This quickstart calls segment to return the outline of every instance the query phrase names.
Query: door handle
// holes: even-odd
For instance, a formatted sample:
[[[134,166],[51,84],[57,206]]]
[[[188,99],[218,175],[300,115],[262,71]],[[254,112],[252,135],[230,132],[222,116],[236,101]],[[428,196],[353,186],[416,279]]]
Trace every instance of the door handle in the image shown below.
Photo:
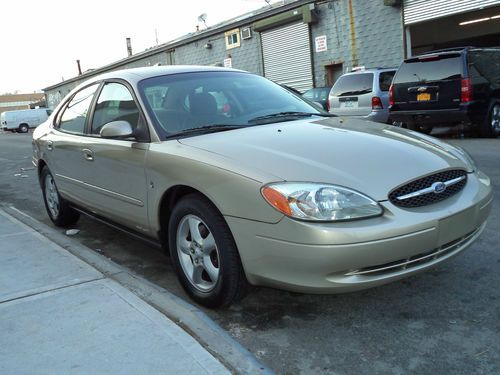
[[[83,156],[87,161],[93,161],[94,159],[94,152],[92,150],[88,149],[84,149],[82,150]]]
[[[47,141],[46,146],[46,147],[48,151],[52,151],[53,149],[53,142],[51,141]]]

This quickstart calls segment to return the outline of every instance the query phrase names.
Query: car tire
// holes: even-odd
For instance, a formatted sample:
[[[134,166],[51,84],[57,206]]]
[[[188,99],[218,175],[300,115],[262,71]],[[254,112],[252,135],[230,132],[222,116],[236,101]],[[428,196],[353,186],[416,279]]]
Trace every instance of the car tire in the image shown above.
[[[62,198],[59,193],[52,175],[48,168],[46,166],[41,170],[40,179],[45,206],[49,217],[54,224],[59,227],[64,227],[76,223],[81,215],[77,211],[70,207],[67,201]]]
[[[29,126],[26,124],[21,124],[18,129],[18,132],[23,133],[28,133],[29,129]]]
[[[204,306],[212,308],[227,306],[243,297],[247,289],[247,283],[235,241],[226,222],[221,214],[212,203],[200,195],[192,194],[181,199],[175,206],[169,219],[168,232],[170,253],[173,265],[182,286],[192,299]]]
[[[500,134],[500,102],[492,102],[489,107],[486,115],[484,121],[481,122],[478,127],[479,135],[484,138],[497,138]]]

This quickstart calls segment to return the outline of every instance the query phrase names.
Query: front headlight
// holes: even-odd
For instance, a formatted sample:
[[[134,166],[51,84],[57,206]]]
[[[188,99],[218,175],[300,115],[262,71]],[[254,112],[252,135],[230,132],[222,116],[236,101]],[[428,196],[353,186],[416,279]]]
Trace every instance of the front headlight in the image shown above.
[[[285,182],[283,183],[274,183],[264,186],[261,190],[262,195],[269,204],[282,213],[290,217],[298,219],[316,221],[338,221],[353,220],[381,215],[383,211],[379,204],[375,201],[367,196],[353,190],[339,186],[326,184],[299,182]]]

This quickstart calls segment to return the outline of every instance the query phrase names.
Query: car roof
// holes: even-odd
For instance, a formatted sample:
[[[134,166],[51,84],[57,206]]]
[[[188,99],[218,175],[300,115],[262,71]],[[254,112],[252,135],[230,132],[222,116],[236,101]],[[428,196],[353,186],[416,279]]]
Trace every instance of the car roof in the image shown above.
[[[395,67],[393,68],[372,68],[361,70],[360,70],[349,72],[342,74],[342,76],[351,75],[353,75],[365,73],[374,73],[378,72],[397,71],[397,68]]]
[[[123,79],[132,82],[137,82],[144,79],[159,76],[183,73],[198,72],[220,72],[224,71],[229,72],[244,72],[246,71],[229,68],[208,66],[186,65],[174,65],[170,66],[152,66],[118,70],[102,74],[91,78],[83,83],[85,84],[92,82],[108,79]]]

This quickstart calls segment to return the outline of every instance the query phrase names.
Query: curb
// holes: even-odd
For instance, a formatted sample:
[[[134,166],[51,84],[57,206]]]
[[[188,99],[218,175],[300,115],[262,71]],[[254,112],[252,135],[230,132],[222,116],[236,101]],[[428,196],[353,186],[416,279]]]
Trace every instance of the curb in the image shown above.
[[[206,349],[234,373],[239,374],[275,374],[272,370],[261,363],[245,348],[220,327],[207,315],[201,310],[164,289],[132,273],[126,268],[116,264],[102,255],[95,252],[75,240],[60,233],[12,206],[0,204],[0,208],[6,213],[34,230],[85,262],[94,267],[108,278],[114,280],[150,305],[164,314],[192,336]]]

